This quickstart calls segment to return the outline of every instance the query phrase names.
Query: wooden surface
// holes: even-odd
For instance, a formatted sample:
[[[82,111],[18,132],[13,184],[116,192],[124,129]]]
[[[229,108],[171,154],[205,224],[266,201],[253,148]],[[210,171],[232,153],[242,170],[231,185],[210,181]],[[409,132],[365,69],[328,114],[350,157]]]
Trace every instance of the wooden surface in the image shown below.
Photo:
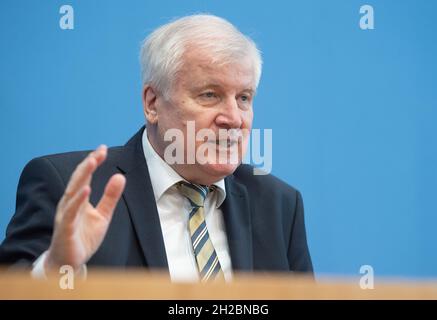
[[[282,275],[236,275],[234,281],[227,283],[200,284],[192,283],[171,283],[167,277],[163,274],[140,271],[132,271],[128,273],[101,271],[90,273],[86,281],[77,279],[74,282],[74,289],[60,289],[60,275],[54,275],[48,280],[35,280],[25,273],[0,272],[0,299],[176,299],[309,299],[437,299],[437,280],[416,282],[403,280],[381,280],[375,279],[375,288],[364,290],[360,288],[358,279],[319,279],[315,281],[305,278]]]

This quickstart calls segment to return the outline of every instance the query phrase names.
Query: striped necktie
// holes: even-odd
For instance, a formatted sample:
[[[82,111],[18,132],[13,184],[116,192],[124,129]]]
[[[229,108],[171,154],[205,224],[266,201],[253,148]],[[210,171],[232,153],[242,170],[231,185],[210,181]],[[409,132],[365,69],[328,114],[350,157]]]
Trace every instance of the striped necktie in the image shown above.
[[[223,271],[222,271],[219,260],[209,236],[204,215],[204,203],[210,189],[206,186],[184,182],[179,182],[177,185],[179,192],[187,198],[191,205],[191,209],[189,217],[189,230],[194,253],[200,275],[201,281],[206,281],[214,279],[224,279]]]

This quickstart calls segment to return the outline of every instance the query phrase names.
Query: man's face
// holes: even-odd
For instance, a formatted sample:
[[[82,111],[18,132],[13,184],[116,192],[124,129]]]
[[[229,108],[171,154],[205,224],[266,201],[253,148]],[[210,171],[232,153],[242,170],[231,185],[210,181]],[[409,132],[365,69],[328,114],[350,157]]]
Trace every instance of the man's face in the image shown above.
[[[186,147],[187,138],[194,142],[196,154],[200,147],[206,141],[196,141],[195,136],[189,136],[187,128],[189,121],[194,121],[196,134],[202,129],[208,129],[215,134],[216,139],[208,142],[215,152],[201,153],[206,156],[207,163],[201,164],[196,160],[196,164],[176,164],[171,166],[185,179],[202,184],[211,184],[233,173],[241,162],[246,150],[253,117],[252,104],[255,92],[255,82],[253,66],[249,59],[243,59],[237,63],[233,63],[224,65],[212,64],[210,58],[207,54],[192,49],[184,54],[184,64],[173,83],[169,101],[160,95],[156,98],[157,124],[157,151],[163,157],[163,151],[170,142],[164,142],[164,133],[170,129],[180,129],[184,134]],[[242,130],[242,138],[227,144],[226,140],[220,139],[219,130],[223,132],[224,129],[238,132]],[[219,161],[221,155],[226,155],[227,162]],[[187,158],[187,148],[185,148],[185,161]],[[231,160],[231,153],[237,161]]]

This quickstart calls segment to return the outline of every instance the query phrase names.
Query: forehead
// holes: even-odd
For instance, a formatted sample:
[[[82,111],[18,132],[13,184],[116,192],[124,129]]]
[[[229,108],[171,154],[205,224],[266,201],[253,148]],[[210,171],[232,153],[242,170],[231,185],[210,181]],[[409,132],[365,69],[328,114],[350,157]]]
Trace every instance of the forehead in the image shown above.
[[[249,89],[255,91],[255,71],[253,62],[248,56],[241,59],[233,59],[228,62],[225,62],[213,57],[211,53],[206,52],[203,50],[198,50],[194,49],[187,50],[182,59],[183,63],[177,78],[179,84],[185,87],[196,87],[212,85],[241,90]]]

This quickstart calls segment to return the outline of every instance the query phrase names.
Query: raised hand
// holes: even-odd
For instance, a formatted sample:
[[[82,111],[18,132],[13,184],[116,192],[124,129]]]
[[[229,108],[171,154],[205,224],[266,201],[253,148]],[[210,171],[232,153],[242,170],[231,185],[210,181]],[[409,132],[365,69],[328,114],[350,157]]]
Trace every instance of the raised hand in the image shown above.
[[[116,174],[111,177],[107,184],[103,196],[95,208],[89,201],[89,196],[91,192],[90,183],[94,172],[101,163],[106,159],[107,153],[107,146],[101,146],[92,152],[79,164],[73,173],[61,200],[59,201],[55,218],[54,230],[51,242],[45,262],[45,270],[57,270],[62,265],[69,265],[76,269],[85,264],[96,251],[100,245],[106,233],[116,205],[122,194],[126,181],[124,176],[120,174]]]

